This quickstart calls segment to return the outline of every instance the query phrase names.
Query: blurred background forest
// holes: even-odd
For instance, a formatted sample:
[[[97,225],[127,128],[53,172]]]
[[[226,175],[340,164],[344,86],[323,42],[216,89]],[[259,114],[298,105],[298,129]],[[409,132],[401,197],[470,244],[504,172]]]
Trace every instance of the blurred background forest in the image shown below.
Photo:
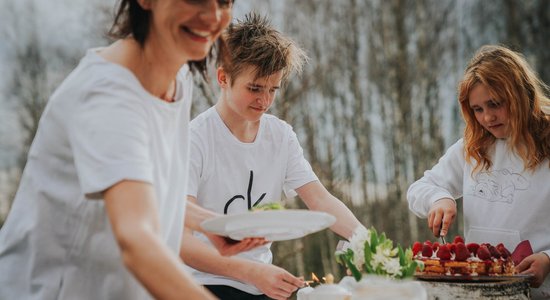
[[[547,48],[550,37],[550,1],[544,0],[384,0],[237,0],[234,13],[236,19],[253,10],[268,16],[276,27],[299,42],[311,58],[302,76],[292,78],[287,87],[280,92],[270,112],[285,120],[294,127],[307,158],[326,187],[344,202],[366,226],[374,226],[396,242],[406,246],[417,240],[433,239],[425,222],[409,212],[405,196],[408,186],[434,164],[447,148],[461,136],[463,125],[456,101],[456,86],[468,60],[479,47],[485,44],[503,44],[523,53],[546,83],[550,83],[550,52]],[[49,96],[62,79],[75,67],[87,48],[106,45],[110,42],[104,34],[111,23],[114,1],[86,0],[59,1],[29,0],[1,0],[0,16],[0,226],[7,215],[42,111]],[[321,275],[332,273],[338,278],[343,275],[333,256],[339,237],[327,230],[300,239],[273,244],[274,262],[295,274],[310,277],[311,272]],[[202,112],[216,101],[217,89],[214,85],[197,79],[192,115]],[[460,215],[449,235],[462,234]],[[286,207],[304,207],[298,199],[286,199]]]

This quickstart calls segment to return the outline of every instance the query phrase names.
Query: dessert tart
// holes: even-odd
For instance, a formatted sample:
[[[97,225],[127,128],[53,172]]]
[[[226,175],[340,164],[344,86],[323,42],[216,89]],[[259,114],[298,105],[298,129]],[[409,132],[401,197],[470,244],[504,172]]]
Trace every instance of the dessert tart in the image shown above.
[[[495,246],[488,243],[470,243],[466,244],[461,236],[455,236],[453,243],[441,244],[438,242],[425,241],[424,243],[419,242],[415,242],[412,247],[414,259],[419,262],[419,266],[416,271],[415,275],[432,275],[455,276],[503,276],[514,275],[514,264],[511,257],[511,253],[506,249],[502,243]]]

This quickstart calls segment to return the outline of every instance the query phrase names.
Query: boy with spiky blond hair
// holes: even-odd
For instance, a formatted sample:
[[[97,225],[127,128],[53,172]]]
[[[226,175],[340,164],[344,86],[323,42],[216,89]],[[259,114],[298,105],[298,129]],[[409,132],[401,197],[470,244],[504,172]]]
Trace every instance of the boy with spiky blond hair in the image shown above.
[[[292,73],[299,73],[307,59],[306,54],[296,43],[273,28],[265,18],[253,13],[226,30],[222,37],[223,42],[218,58],[217,81],[221,89],[220,97],[216,105],[201,114],[191,122],[191,156],[188,199],[208,209],[225,214],[244,212],[255,206],[281,200],[283,191],[288,195],[298,194],[309,209],[327,212],[335,216],[338,220],[330,229],[346,238],[350,238],[354,230],[362,225],[342,202],[330,194],[320,182],[305,158],[297,137],[290,125],[274,116],[266,113],[272,104],[279,89]],[[271,264],[272,255],[268,244],[230,257],[220,255],[214,248],[207,246],[208,240],[199,234],[192,235],[188,231],[181,255],[185,262],[194,269],[195,278],[221,299],[286,299],[299,287],[303,286],[303,281],[283,269]]]

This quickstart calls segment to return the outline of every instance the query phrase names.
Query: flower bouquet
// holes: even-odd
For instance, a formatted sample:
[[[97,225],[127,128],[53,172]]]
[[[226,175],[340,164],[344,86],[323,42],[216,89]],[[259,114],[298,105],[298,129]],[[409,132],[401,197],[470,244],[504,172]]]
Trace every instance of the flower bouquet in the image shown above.
[[[356,281],[360,281],[364,273],[369,274],[384,276],[391,278],[400,279],[412,277],[419,263],[413,260],[413,253],[410,247],[405,250],[399,245],[394,248],[393,241],[387,238],[384,233],[378,234],[374,227],[368,229],[364,227],[359,227],[354,233],[350,240],[350,244],[348,248],[343,250],[339,250],[335,253],[337,261],[349,269]]]

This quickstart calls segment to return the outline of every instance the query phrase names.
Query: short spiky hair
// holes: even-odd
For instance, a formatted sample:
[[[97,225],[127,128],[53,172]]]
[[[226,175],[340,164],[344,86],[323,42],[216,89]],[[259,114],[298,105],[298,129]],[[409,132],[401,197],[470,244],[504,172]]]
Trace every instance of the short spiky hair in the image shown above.
[[[218,56],[217,65],[223,68],[226,73],[233,79],[240,75],[244,69],[251,66],[255,68],[255,78],[259,78],[268,76],[280,71],[283,71],[283,83],[292,72],[300,73],[307,59],[305,52],[291,39],[283,35],[278,30],[274,29],[268,20],[256,13],[253,12],[246,15],[243,20],[238,20],[236,24],[231,24],[225,31],[222,36]]]

